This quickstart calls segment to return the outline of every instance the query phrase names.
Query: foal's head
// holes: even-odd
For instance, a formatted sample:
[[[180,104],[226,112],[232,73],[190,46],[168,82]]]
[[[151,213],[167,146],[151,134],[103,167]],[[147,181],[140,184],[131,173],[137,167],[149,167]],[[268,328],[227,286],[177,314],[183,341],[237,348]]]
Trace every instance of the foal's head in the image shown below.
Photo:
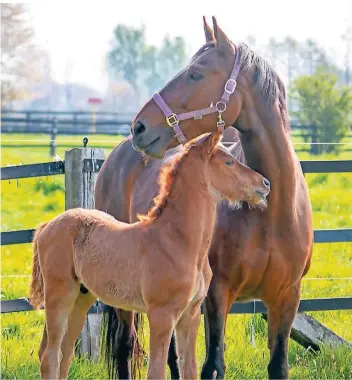
[[[185,149],[195,149],[195,155],[198,149],[198,156],[200,156],[207,166],[206,176],[211,190],[218,200],[225,199],[236,206],[241,201],[246,201],[253,205],[264,207],[266,206],[266,198],[270,190],[270,182],[260,174],[239,162],[219,141],[221,136],[220,132],[204,135],[186,144]]]

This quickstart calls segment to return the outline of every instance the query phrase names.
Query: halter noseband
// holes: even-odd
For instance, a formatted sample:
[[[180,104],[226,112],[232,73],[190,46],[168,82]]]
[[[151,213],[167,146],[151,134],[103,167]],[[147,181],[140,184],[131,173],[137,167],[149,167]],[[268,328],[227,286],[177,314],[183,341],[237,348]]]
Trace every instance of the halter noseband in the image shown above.
[[[218,116],[217,127],[219,132],[223,133],[224,131],[225,123],[222,118],[222,114],[226,109],[230,96],[234,93],[237,84],[236,80],[240,70],[240,53],[239,49],[236,49],[236,56],[234,65],[231,74],[224,87],[224,91],[220,101],[217,102],[215,106],[184,113],[178,114],[173,113],[172,111],[164,101],[159,93],[157,91],[152,97],[156,103],[165,115],[167,124],[174,130],[177,140],[183,145],[187,140],[179,125],[180,121],[193,118],[194,119],[200,119],[204,116],[218,111]]]

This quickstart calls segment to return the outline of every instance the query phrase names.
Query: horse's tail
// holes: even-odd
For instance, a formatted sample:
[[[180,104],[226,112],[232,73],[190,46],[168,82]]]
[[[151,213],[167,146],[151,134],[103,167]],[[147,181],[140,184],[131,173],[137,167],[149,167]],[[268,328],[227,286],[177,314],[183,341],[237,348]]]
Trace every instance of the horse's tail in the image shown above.
[[[42,274],[39,261],[38,242],[39,237],[42,231],[48,223],[42,223],[36,230],[34,234],[33,243],[33,248],[32,271],[32,276],[29,295],[30,304],[36,309],[40,307],[44,300],[44,287]]]
[[[137,370],[140,379],[140,370],[143,363],[143,357],[145,354],[141,341],[138,337],[139,324],[142,326],[142,335],[143,333],[143,315],[135,312],[134,327],[129,326],[126,321],[119,320],[115,308],[107,305],[105,307],[104,319],[102,325],[102,337],[103,335],[102,350],[105,345],[105,361],[107,365],[109,379],[115,379],[119,377],[124,378],[128,378],[128,363],[131,358],[131,374],[132,378],[136,378]],[[130,333],[132,328],[132,335]]]

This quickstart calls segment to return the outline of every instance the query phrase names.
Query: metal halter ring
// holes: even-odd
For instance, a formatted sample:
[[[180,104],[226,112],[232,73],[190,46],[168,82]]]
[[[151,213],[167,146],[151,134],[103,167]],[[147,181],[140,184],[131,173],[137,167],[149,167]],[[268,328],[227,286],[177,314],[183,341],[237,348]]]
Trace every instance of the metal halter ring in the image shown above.
[[[226,104],[221,101],[217,102],[215,106],[217,110],[219,113],[223,113],[226,110],[227,106]],[[219,106],[220,104],[223,105],[223,109],[222,110]]]

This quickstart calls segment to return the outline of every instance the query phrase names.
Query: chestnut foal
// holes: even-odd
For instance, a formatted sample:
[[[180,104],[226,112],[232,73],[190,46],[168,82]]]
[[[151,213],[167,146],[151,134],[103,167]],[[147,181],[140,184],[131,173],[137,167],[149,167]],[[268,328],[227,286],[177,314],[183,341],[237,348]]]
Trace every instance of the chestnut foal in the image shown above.
[[[187,144],[184,149],[164,166],[159,177],[160,193],[155,199],[155,205],[146,216],[139,216],[139,222],[127,224],[118,221],[106,213],[96,210],[70,209],[37,228],[34,239],[34,251],[30,303],[37,309],[41,303],[45,305],[46,323],[39,353],[41,364],[41,377],[48,379],[67,377],[74,350],[74,343],[82,329],[87,311],[97,298],[108,304],[128,310],[146,312],[150,328],[150,349],[148,379],[165,379],[168,351],[172,332],[176,327],[176,339],[182,378],[197,378],[196,339],[200,321],[200,306],[207,293],[212,275],[207,255],[216,219],[216,206],[218,201],[224,199],[233,204],[243,200],[265,208],[269,182],[261,175],[238,162],[219,142],[220,133],[205,135]]]

